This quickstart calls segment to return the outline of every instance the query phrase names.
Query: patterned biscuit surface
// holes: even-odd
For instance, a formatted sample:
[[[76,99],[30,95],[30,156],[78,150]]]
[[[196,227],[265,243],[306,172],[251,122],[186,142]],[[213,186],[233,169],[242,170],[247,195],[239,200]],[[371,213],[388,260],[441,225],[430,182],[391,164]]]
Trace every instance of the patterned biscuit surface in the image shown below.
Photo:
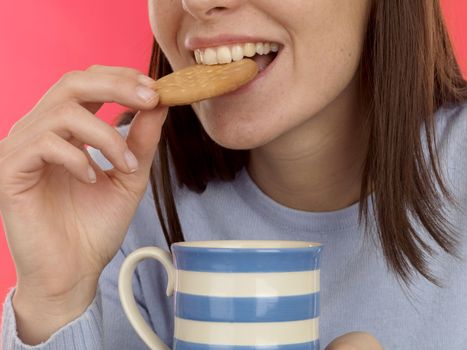
[[[154,88],[159,93],[159,104],[169,106],[190,104],[202,100],[227,93],[234,90],[245,84],[254,78],[258,72],[258,68],[256,62],[250,59],[243,59],[229,64],[205,65],[196,64],[177,71],[161,78],[156,81]]]

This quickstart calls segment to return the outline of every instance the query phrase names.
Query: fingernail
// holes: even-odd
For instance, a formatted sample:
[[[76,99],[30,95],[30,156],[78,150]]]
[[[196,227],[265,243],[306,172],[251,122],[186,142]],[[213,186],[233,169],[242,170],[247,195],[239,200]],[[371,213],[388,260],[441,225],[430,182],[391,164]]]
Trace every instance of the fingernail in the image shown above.
[[[138,79],[139,83],[140,83],[148,87],[152,87],[154,84],[155,82],[156,81],[148,76],[143,75],[139,75],[137,79]]]
[[[136,92],[139,97],[145,102],[149,102],[156,97],[156,92],[153,90],[142,85],[138,85],[136,88]]]
[[[138,166],[138,162],[135,156],[130,150],[126,150],[124,154],[125,161],[128,167],[131,172],[135,172],[137,170]]]

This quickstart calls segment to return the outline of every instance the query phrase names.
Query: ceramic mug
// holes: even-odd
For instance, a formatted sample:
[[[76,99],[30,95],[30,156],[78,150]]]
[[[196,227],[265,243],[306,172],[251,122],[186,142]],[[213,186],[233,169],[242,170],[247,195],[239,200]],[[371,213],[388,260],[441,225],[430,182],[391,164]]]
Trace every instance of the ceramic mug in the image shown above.
[[[174,243],[171,247],[174,258],[166,251],[156,247],[144,247],[133,252],[125,260],[119,273],[119,293],[123,308],[131,324],[150,349],[169,350],[145,321],[139,312],[132,291],[132,275],[138,263],[147,258],[152,258],[162,263],[168,274],[167,296],[171,296],[175,289],[173,350],[319,350],[319,317],[320,263],[322,244],[300,241],[247,240],[224,240],[220,241],[195,241]]]

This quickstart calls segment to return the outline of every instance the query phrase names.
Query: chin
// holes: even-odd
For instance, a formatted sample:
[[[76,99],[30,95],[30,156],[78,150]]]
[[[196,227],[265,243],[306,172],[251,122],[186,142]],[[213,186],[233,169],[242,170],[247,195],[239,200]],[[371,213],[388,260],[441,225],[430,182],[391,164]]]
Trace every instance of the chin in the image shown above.
[[[205,130],[212,140],[221,146],[228,149],[237,150],[248,150],[256,148],[261,146],[265,144],[269,141],[267,137],[263,134],[256,131],[247,131],[240,127],[236,126],[229,127],[225,127],[207,126]]]
[[[197,113],[199,119],[204,129],[213,141],[225,148],[236,150],[247,150],[259,147],[269,142],[274,138],[275,130],[271,130],[272,123],[270,122],[271,118],[269,116],[267,120],[255,118],[251,115],[240,114],[212,113],[201,115]]]
[[[284,135],[309,118],[307,113],[298,114],[295,110],[290,111],[288,106],[275,105],[271,103],[262,103],[258,109],[255,104],[237,103],[234,107],[227,103],[221,104],[210,101],[204,101],[191,105],[203,128],[213,141],[226,148],[234,150],[249,150],[261,147],[268,144]],[[295,113],[295,117],[290,116]]]

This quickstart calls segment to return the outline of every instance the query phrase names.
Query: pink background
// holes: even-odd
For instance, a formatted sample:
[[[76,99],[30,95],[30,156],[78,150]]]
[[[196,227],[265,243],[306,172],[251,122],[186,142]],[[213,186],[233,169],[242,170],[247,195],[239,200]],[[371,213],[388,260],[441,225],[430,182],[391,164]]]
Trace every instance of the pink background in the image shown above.
[[[30,1],[0,1],[0,75],[2,82],[0,89],[2,115],[0,119],[0,139],[4,138],[14,123],[30,110],[40,98],[66,71],[84,69],[93,64],[134,67],[146,73],[150,54],[152,37],[147,16],[147,1],[140,2],[101,0],[84,0],[77,2],[54,0]],[[467,75],[467,2],[463,0],[442,0],[450,31],[464,74]],[[1,225],[0,230],[0,313],[3,299],[8,291],[15,283],[15,272]],[[106,104],[96,115],[110,123],[123,107],[113,104]]]

